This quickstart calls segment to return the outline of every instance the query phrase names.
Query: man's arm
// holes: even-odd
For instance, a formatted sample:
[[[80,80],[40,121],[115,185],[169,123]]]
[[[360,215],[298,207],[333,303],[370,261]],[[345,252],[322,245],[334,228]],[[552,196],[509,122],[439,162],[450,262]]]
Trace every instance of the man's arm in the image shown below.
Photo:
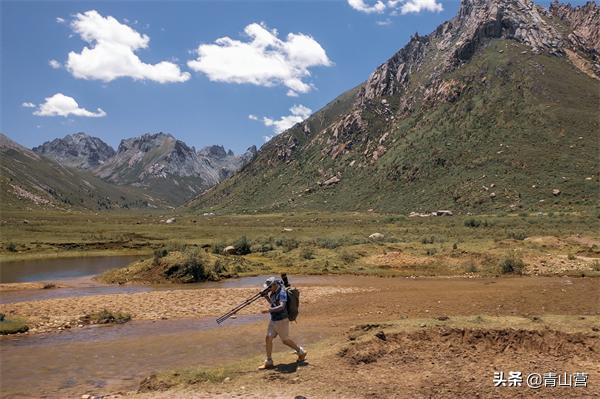
[[[285,309],[286,303],[286,301],[280,301],[280,304],[274,307],[272,307],[268,310],[272,313],[276,313],[281,311]]]

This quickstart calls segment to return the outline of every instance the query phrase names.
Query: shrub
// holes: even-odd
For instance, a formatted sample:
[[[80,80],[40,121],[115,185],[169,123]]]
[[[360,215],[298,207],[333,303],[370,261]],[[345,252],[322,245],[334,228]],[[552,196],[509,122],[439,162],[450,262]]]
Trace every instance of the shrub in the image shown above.
[[[217,254],[222,254],[224,249],[227,245],[224,242],[220,241],[216,243],[215,243],[212,248],[212,253]]]
[[[314,251],[310,248],[303,248],[300,254],[300,257],[304,259],[309,260],[314,259]]]
[[[162,247],[153,251],[153,263],[154,265],[158,265],[161,258],[162,258],[168,255],[169,252],[167,248],[166,247]]]
[[[428,256],[432,256],[436,254],[437,253],[437,249],[435,248],[428,248],[426,252],[426,253]]]
[[[571,253],[569,253],[567,257],[570,260],[575,260],[577,259],[576,255],[575,255]]]
[[[527,238],[527,234],[523,231],[509,231],[507,234],[508,238],[521,241]]]
[[[358,259],[358,255],[352,252],[348,251],[342,251],[339,255],[340,258],[343,262],[348,263],[352,263]]]
[[[522,274],[525,265],[523,261],[515,256],[512,255],[508,257],[501,261],[500,266],[501,272],[504,274]]]
[[[477,266],[473,263],[468,263],[465,267],[465,272],[470,273],[474,273],[478,272],[478,270]]]
[[[281,247],[284,251],[284,252],[288,252],[299,247],[299,243],[296,239],[292,238],[280,238],[275,241],[275,242],[277,246]]]
[[[273,245],[269,242],[265,242],[267,243],[262,243],[256,244],[251,247],[251,252],[265,253],[274,250]]]
[[[430,236],[432,237],[425,237],[421,239],[421,243],[424,244],[433,244],[435,241],[435,236]]]
[[[464,221],[464,226],[468,227],[475,228],[479,227],[482,223],[480,220],[473,218],[469,218]]]
[[[235,247],[235,251],[237,255],[245,255],[251,253],[251,248],[250,243],[247,239],[246,236],[242,236],[232,245]]]
[[[596,261],[593,262],[592,266],[592,270],[599,272],[600,272],[600,262],[596,260]]]
[[[6,245],[6,250],[10,252],[16,252],[17,250],[16,244],[12,242],[11,242]]]
[[[322,248],[330,249],[334,249],[340,246],[342,244],[337,240],[329,238],[318,238],[314,241],[316,245]]]
[[[99,312],[86,315],[80,318],[80,322],[84,324],[122,324],[127,322],[131,320],[131,315],[125,313],[108,311],[107,309],[103,309],[103,310]]]
[[[29,328],[23,320],[19,319],[6,319],[4,314],[0,313],[0,335],[4,335],[28,332]]]

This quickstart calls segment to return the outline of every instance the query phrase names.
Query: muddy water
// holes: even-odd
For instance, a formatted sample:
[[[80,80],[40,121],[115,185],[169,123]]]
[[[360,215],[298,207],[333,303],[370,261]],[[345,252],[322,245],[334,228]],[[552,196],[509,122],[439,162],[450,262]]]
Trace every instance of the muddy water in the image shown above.
[[[139,256],[107,256],[103,257],[87,257],[44,259],[27,260],[10,262],[4,262],[0,263],[0,283],[11,283],[61,280],[79,277],[96,275],[110,269],[122,267],[138,259]]]

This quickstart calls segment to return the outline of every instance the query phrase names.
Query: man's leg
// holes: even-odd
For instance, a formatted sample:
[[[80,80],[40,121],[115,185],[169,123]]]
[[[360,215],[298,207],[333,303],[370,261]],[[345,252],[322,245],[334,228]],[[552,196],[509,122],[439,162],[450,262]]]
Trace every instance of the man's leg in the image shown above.
[[[275,322],[275,330],[279,335],[283,343],[289,347],[295,350],[298,356],[298,361],[303,361],[306,357],[306,351],[300,346],[295,343],[289,336],[289,320],[286,319],[281,321]]]
[[[265,340],[266,344],[266,355],[267,360],[272,360],[272,355],[273,341],[273,337],[267,335]]]
[[[265,338],[266,359],[264,363],[260,367],[259,365],[259,370],[263,370],[273,368],[272,351],[274,338],[278,335],[274,328],[272,320],[269,324],[267,334]]]

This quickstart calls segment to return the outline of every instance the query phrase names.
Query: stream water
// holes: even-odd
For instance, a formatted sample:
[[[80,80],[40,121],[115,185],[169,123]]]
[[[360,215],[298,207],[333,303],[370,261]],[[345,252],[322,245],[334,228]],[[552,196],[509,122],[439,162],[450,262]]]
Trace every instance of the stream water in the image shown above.
[[[235,360],[241,356],[257,355],[262,352],[262,329],[267,315],[251,315],[229,320],[226,327],[217,325],[212,317],[187,320],[132,321],[123,325],[109,326],[89,326],[51,333],[0,337],[0,346],[2,398],[43,397],[78,397],[83,393],[102,393],[135,389],[143,377],[156,370],[200,365],[209,366]],[[91,279],[92,275],[110,268],[122,266],[132,261],[132,257],[90,258],[60,260],[40,260],[2,265],[2,282],[51,281],[69,286],[64,288],[19,290],[0,293],[0,303],[41,300],[57,298],[170,289],[194,289],[260,286],[267,276],[260,276],[197,284],[146,286],[115,286],[99,284]],[[338,277],[310,276],[293,278],[294,284],[332,284]],[[323,331],[316,330],[304,330],[298,337],[305,341],[323,339]]]

